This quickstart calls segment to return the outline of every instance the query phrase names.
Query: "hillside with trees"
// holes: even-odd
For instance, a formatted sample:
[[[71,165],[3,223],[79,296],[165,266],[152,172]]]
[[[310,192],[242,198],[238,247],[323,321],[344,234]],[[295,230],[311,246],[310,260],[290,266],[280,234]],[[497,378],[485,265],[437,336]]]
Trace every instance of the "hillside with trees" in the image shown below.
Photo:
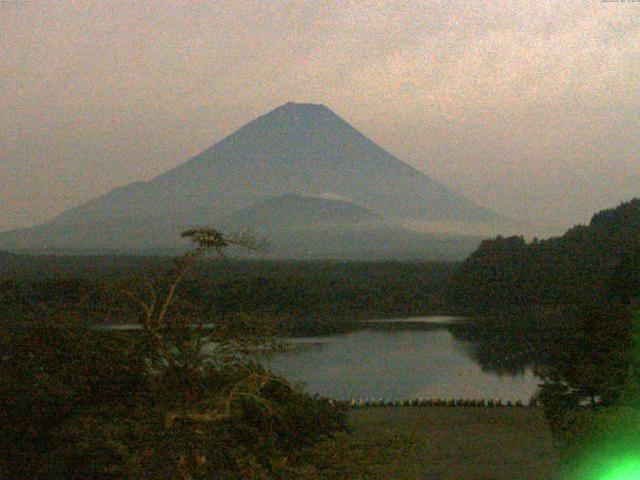
[[[496,345],[516,343],[523,352],[533,345],[537,374],[543,381],[536,398],[543,406],[562,455],[567,478],[585,478],[586,474],[604,468],[613,453],[638,456],[637,444],[640,420],[637,408],[640,385],[638,362],[640,341],[640,199],[634,199],[615,208],[596,213],[589,224],[574,227],[560,237],[526,243],[522,237],[501,237],[483,242],[478,250],[460,265],[453,277],[447,294],[449,302],[464,311],[480,315],[473,334],[481,339],[480,351],[489,361],[495,357]]]
[[[536,239],[528,243],[521,237],[500,237],[483,241],[477,251],[462,263],[451,283],[448,294],[449,303],[469,312],[478,313],[524,307],[542,309],[548,307],[591,304],[595,299],[604,299],[618,291],[629,290],[638,277],[633,267],[640,245],[640,199],[634,199],[615,208],[602,211],[594,215],[589,225],[579,225],[566,232],[563,236],[540,241]],[[611,285],[615,274],[615,285]]]

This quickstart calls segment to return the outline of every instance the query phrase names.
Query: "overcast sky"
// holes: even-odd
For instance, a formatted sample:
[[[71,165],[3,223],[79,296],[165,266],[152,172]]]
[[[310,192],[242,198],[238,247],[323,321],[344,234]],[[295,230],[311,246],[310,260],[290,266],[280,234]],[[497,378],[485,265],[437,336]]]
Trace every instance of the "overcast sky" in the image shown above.
[[[384,148],[444,184],[479,203],[531,223],[565,226],[588,221],[592,212],[640,195],[640,3],[603,2],[599,0],[531,1],[269,1],[147,2],[50,2],[0,0],[0,230],[34,224],[124,183],[149,179],[185,161],[259,115],[289,101],[325,104]]]

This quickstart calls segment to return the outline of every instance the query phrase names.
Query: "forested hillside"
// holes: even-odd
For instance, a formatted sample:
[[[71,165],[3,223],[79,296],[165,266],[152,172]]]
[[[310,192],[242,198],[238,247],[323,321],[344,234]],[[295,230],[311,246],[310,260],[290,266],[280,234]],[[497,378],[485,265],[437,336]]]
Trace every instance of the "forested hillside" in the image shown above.
[[[522,237],[498,237],[492,240],[483,241],[479,248],[460,267],[451,284],[448,295],[450,303],[470,312],[483,312],[515,307],[570,305],[583,305],[629,289],[638,282],[637,253],[640,249],[640,199],[634,199],[615,208],[602,211],[594,215],[588,226],[579,225],[566,232],[563,236],[540,241],[534,240],[528,244]]]
[[[574,227],[560,237],[527,243],[522,237],[498,238],[483,242],[478,250],[462,263],[454,275],[447,294],[449,303],[469,313],[483,314],[470,333],[481,339],[479,353],[486,363],[494,360],[501,344],[516,345],[524,352],[531,348],[537,375],[543,380],[538,395],[557,441],[564,465],[569,470],[586,465],[583,459],[594,457],[589,448],[597,443],[610,449],[614,439],[637,434],[629,425],[638,423],[637,411],[628,409],[636,405],[640,382],[637,366],[640,293],[640,198],[594,214],[589,225]],[[586,478],[575,474],[565,478]]]

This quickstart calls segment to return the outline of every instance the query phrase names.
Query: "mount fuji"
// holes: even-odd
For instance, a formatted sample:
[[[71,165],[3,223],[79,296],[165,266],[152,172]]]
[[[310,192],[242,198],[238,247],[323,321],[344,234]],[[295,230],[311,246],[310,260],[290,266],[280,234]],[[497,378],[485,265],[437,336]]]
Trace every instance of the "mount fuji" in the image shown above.
[[[0,248],[17,251],[62,252],[147,252],[185,248],[179,232],[192,226],[205,225],[255,229],[290,240],[274,247],[281,257],[331,256],[360,257],[372,252],[394,257],[406,254],[441,258],[443,241],[459,247],[456,257],[470,253],[480,240],[475,236],[447,236],[437,229],[447,224],[466,225],[471,233],[478,225],[496,230],[513,224],[509,219],[454,192],[390,154],[323,105],[287,103],[252,121],[221,141],[173,169],[147,182],[134,182],[66,211],[44,224],[0,233]],[[439,225],[427,233],[412,231],[404,226],[412,222]],[[305,246],[312,236],[324,247],[311,253]]]

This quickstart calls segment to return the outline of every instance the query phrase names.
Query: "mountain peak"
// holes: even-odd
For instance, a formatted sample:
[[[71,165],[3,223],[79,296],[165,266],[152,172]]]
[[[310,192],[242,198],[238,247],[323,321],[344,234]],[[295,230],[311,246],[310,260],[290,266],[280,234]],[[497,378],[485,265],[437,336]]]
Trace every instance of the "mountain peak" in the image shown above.
[[[394,221],[419,221],[429,225],[468,224],[499,224],[503,220],[494,212],[481,208],[395,157],[369,139],[324,105],[288,102],[248,123],[216,144],[173,169],[147,182],[130,184],[64,212],[47,224],[28,231],[0,234],[0,247],[99,248],[112,249],[164,245],[174,241],[184,226],[209,223],[225,215],[291,192],[320,197],[328,193],[337,199],[348,199],[351,203]],[[337,201],[286,197],[282,203],[295,203],[290,212],[298,211],[300,206],[318,207],[323,212],[346,205]],[[84,232],[96,232],[92,237]]]
[[[287,102],[262,115],[244,126],[233,134],[223,140],[212,148],[248,141],[255,146],[259,144],[259,149],[268,150],[274,147],[284,147],[288,150],[291,145],[285,145],[296,138],[308,141],[308,136],[322,136],[328,139],[357,133],[353,127],[324,105],[320,104]],[[273,136],[279,136],[276,140]]]
[[[322,109],[329,110],[325,105],[321,104],[305,103],[301,103],[289,101],[278,108],[295,109]]]
[[[317,117],[338,116],[323,104],[303,103],[298,103],[290,101],[276,108],[264,116],[266,117],[277,116],[281,114],[295,118],[310,118]]]

